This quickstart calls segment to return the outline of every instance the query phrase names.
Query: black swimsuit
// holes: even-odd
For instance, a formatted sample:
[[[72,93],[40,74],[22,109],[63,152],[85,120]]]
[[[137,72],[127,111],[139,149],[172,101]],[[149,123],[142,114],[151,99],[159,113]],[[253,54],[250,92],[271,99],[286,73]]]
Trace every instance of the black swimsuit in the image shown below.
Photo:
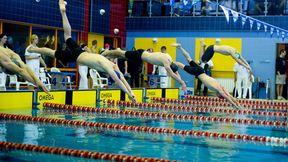
[[[72,38],[68,38],[66,41],[66,46],[67,44],[68,49],[64,50],[59,50],[55,51],[55,57],[61,61],[61,62],[65,64],[69,62],[76,62],[76,61],[80,54],[81,54],[86,51],[82,49]]]
[[[209,48],[208,46],[204,53],[201,59],[202,61],[203,62],[207,62],[213,57],[214,53],[214,45],[210,45]]]
[[[204,69],[198,65],[193,61],[193,60],[189,62],[190,66],[186,65],[184,66],[184,70],[188,73],[195,76],[196,77],[197,77],[202,74],[205,73]]]
[[[125,52],[125,56],[128,60],[133,61],[141,62],[142,60],[142,58],[141,57],[144,51],[143,49],[139,49],[135,51],[127,51]]]
[[[178,71],[178,66],[172,62],[170,66],[170,67],[174,73]]]

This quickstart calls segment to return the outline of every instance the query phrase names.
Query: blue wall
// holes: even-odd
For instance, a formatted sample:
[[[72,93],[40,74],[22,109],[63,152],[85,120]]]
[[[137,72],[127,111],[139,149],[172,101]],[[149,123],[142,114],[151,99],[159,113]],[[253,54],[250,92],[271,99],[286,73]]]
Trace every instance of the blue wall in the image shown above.
[[[110,0],[91,0],[91,8],[90,21],[91,19],[90,26],[90,32],[100,33],[105,34],[109,34],[110,30]],[[99,15],[100,9],[104,9],[105,10],[105,14],[103,15]]]
[[[187,49],[191,56],[194,58],[195,44],[195,38],[202,38],[200,37],[209,38],[242,38],[242,47],[243,57],[252,62],[251,66],[253,70],[254,75],[264,81],[269,78],[272,82],[272,94],[274,97],[275,85],[275,67],[275,63],[277,47],[277,43],[287,43],[287,40],[283,41],[279,38],[274,37],[270,37],[270,35],[262,32],[142,32],[131,32],[127,31],[127,48],[130,49],[134,46],[134,38],[141,37],[169,37],[176,38],[178,42],[182,44],[185,49]],[[181,75],[184,81],[188,82],[188,86],[194,86],[194,82],[192,77],[186,73],[182,72],[181,71]],[[176,59],[184,63],[186,60],[178,50]]]
[[[22,22],[36,24],[62,28],[62,22],[60,13],[58,5],[58,0],[41,0],[39,3],[34,0],[1,0],[0,5],[0,19],[7,20]],[[72,0],[67,0],[68,5],[67,6],[67,15],[69,19],[72,29],[79,30],[83,30],[84,10],[84,1]]]

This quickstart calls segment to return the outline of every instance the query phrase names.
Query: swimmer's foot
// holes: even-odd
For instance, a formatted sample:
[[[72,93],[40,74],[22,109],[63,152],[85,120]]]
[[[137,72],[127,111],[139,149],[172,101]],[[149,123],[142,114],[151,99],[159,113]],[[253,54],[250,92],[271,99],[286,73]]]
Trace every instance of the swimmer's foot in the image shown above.
[[[54,44],[55,40],[55,36],[53,35],[51,39],[51,44]]]
[[[49,40],[50,42],[50,37],[49,34],[46,38],[44,45],[48,44]]]
[[[171,46],[178,48],[182,47],[181,46],[181,44],[179,43],[172,43]]]
[[[201,38],[200,41],[200,45],[203,47],[207,46],[206,45],[206,43],[205,43],[203,38]]]
[[[61,12],[65,12],[66,10],[66,5],[67,3],[63,0],[59,0],[59,8]]]

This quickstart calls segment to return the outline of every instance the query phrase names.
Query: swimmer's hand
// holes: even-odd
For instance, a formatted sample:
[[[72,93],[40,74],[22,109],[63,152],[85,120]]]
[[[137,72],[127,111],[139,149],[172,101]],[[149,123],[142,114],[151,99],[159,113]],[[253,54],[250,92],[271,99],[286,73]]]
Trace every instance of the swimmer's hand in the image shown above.
[[[243,109],[243,106],[238,102],[236,102],[236,104],[235,102],[233,106],[234,108],[240,110],[238,109]]]
[[[185,94],[187,91],[187,89],[186,84],[182,84],[181,87],[181,88],[184,92]]]
[[[51,39],[51,43],[49,44],[53,45],[55,41],[55,36],[53,35]]]
[[[135,103],[136,101],[136,97],[134,95],[133,93],[133,95],[129,97],[129,101],[130,100]]]
[[[47,94],[50,95],[49,90],[40,80],[38,83],[37,81],[37,87],[42,90]]]
[[[47,45],[50,40],[50,36],[49,34],[46,38],[46,40],[44,44],[45,45]]]

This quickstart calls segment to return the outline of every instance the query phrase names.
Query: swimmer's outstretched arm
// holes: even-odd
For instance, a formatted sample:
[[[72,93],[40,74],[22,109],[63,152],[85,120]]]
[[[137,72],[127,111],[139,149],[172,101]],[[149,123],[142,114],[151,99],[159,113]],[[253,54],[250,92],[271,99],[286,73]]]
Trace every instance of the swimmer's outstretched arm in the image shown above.
[[[130,97],[128,98],[134,101],[133,99],[134,97],[132,93],[130,92],[129,91],[124,84],[118,77],[115,73],[112,67],[107,69],[106,68],[106,73],[111,77],[120,88],[122,90]]]
[[[41,81],[36,76],[32,70],[25,64],[20,60],[21,61],[17,60],[17,61],[20,65],[20,67],[18,66],[10,60],[10,58],[5,55],[0,55],[0,65],[12,72],[19,75],[24,79],[40,87],[48,94],[49,94],[49,91]]]
[[[17,60],[16,61],[20,64],[20,66],[24,71],[28,73],[29,80],[30,78],[32,79],[32,83],[36,85],[37,87],[41,87],[43,90],[44,91],[48,94],[49,94],[49,90],[47,88],[35,74],[30,67],[26,65],[16,53],[14,53],[13,58]]]
[[[122,81],[129,93],[133,94],[132,95],[136,102],[136,100],[135,96],[130,86],[124,77],[122,73],[119,69],[117,65],[116,64],[115,69],[120,75],[120,80]]]
[[[185,82],[181,79],[181,77],[174,73],[170,67],[169,65],[164,65],[165,68],[167,72],[168,76],[170,76],[174,79],[180,83],[182,90],[186,91],[187,89]]]
[[[248,67],[246,67],[250,72],[251,74],[252,72],[252,70],[248,62],[241,56],[240,55],[240,60],[244,62],[243,63]]]
[[[241,56],[236,56],[235,54],[231,54],[231,57],[239,64],[243,66],[250,72],[252,72],[252,70],[250,66],[246,60]]]
[[[251,72],[252,71],[250,66],[246,60],[238,53],[236,49],[230,46],[224,45],[220,45],[222,46],[214,46],[215,53],[216,52],[223,54],[227,54],[226,55],[228,54],[239,64],[243,66]]]
[[[38,87],[42,89],[43,91],[49,95],[50,95],[49,90],[37,76],[36,78],[36,76],[32,70],[26,65],[26,69],[35,82],[34,84]]]
[[[236,108],[242,108],[242,106],[233,96],[229,95],[229,96],[233,102],[237,105]]]
[[[32,83],[35,83],[33,79],[29,74],[29,73],[21,68],[11,61],[8,57],[4,55],[0,55],[0,65],[4,68],[14,73],[19,75],[25,79],[26,80]]]
[[[235,107],[237,108],[241,108],[242,107],[240,103],[233,97],[229,94],[229,93],[225,88],[221,86],[222,87],[218,89],[218,93],[223,97],[230,103]],[[217,89],[216,86],[215,88]]]

